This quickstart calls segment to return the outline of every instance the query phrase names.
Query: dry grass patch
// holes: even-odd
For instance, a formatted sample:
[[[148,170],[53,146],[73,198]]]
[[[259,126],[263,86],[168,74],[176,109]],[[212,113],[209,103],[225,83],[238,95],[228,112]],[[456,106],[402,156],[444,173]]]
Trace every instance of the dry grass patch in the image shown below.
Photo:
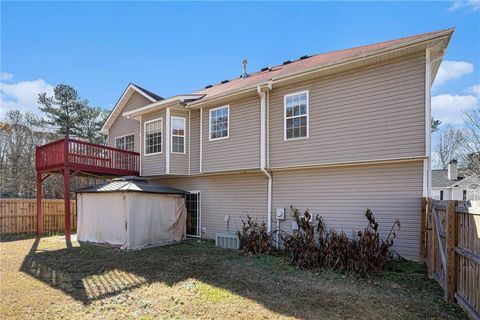
[[[1,261],[0,266],[0,317],[4,319],[25,318],[48,319],[56,318],[73,319],[213,319],[250,319],[254,318],[275,319],[366,319],[461,319],[466,316],[455,305],[443,303],[442,292],[436,283],[428,280],[421,266],[413,263],[393,263],[390,271],[384,273],[382,278],[371,280],[359,279],[329,271],[300,271],[290,266],[284,258],[271,256],[245,257],[240,253],[215,248],[210,241],[193,241],[171,246],[128,252],[75,242],[68,248],[60,235],[40,239],[19,239],[0,242]]]

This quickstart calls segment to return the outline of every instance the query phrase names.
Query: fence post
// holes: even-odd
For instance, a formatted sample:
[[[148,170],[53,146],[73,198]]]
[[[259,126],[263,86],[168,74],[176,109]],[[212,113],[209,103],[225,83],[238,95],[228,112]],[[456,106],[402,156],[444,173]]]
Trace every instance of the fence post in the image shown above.
[[[447,219],[447,229],[446,248],[447,266],[445,284],[445,294],[446,300],[450,302],[454,302],[455,298],[455,294],[457,283],[456,274],[457,276],[457,267],[456,254],[455,250],[457,243],[457,219],[456,208],[459,202],[455,200],[450,200],[452,201],[448,201],[446,213]]]
[[[436,248],[435,243],[436,243],[435,230],[436,227],[433,218],[433,214],[432,207],[434,203],[432,199],[427,199],[427,207],[426,212],[427,210],[428,224],[428,240],[427,255],[427,259],[428,275],[429,279],[434,279],[434,272],[436,260],[435,257],[435,253]]]
[[[426,197],[422,197],[421,202],[421,212],[420,233],[420,241],[419,246],[420,244],[419,255],[419,260],[420,264],[425,262],[426,252],[426,215],[427,199]]]

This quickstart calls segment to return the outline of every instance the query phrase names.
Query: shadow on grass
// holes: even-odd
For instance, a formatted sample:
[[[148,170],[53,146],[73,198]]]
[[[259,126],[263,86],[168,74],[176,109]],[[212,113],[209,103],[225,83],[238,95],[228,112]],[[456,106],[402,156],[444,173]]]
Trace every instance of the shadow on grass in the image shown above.
[[[24,240],[33,239],[37,237],[35,233],[23,233],[21,234],[4,234],[0,235],[0,243],[7,242],[11,242],[15,241]]]
[[[291,306],[272,303],[272,295],[281,294],[280,285],[271,285],[269,277],[273,274],[272,269],[284,267],[275,265],[267,258],[265,264],[273,264],[269,267],[258,267],[258,261],[246,261],[240,253],[216,248],[211,241],[202,241],[201,245],[193,241],[163,247],[159,247],[136,251],[122,251],[82,242],[77,246],[54,251],[37,251],[40,239],[36,238],[21,267],[22,271],[67,294],[86,305],[98,300],[117,295],[125,291],[155,282],[160,282],[170,286],[188,279],[194,279],[199,282],[227,290],[232,293],[252,299],[272,310],[287,315],[294,315]],[[299,286],[290,288],[292,302],[295,296],[304,295],[305,288]]]
[[[125,291],[153,283],[161,283],[171,286],[183,281],[190,279],[225,290],[236,295],[252,300],[277,313],[298,318],[339,317],[350,317],[368,307],[369,298],[364,295],[373,293],[359,280],[345,289],[345,283],[354,281],[336,273],[326,272],[319,277],[310,272],[299,271],[290,266],[285,260],[269,256],[249,259],[243,257],[242,253],[216,248],[211,241],[194,241],[136,251],[123,251],[86,243],[54,251],[37,251],[40,238],[36,238],[21,267],[22,271],[67,294],[86,305],[98,300],[117,295]],[[407,287],[411,287],[413,282],[418,282],[418,290],[413,286],[414,291],[420,294],[417,299],[421,301],[430,296],[430,291],[423,295],[426,288],[422,286],[424,275],[418,270],[412,270],[412,276],[392,269],[386,276],[398,281]],[[426,316],[431,312],[419,307],[411,316]],[[443,302],[440,296],[438,309],[443,309]],[[455,310],[446,311],[449,315],[456,314]],[[381,293],[377,292],[373,297],[375,301]],[[438,292],[433,287],[431,292]],[[397,292],[391,299],[396,299]],[[401,265],[393,267],[398,269]]]
[[[15,241],[33,239],[37,237],[36,233],[32,232],[27,233],[7,234],[0,234],[0,243],[7,242],[11,242]],[[65,233],[57,231],[55,232],[51,231],[53,232],[46,231],[43,235],[44,237],[55,236],[63,236],[64,234]]]

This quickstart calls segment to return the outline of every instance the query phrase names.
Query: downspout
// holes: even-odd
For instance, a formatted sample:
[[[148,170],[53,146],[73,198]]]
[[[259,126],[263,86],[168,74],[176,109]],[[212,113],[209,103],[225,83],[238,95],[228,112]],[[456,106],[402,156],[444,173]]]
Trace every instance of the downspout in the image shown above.
[[[268,128],[267,129],[266,112],[266,93],[272,86],[267,87],[266,90],[262,90],[262,86],[257,86],[257,92],[260,98],[260,115],[261,119],[260,126],[260,169],[265,176],[266,176],[268,180],[267,201],[267,231],[271,233],[272,225],[272,176],[266,166],[266,136]]]
[[[190,149],[191,143],[191,133],[190,135],[191,129],[190,131],[191,125],[191,110],[188,110],[188,173],[190,176],[191,172],[191,147]]]
[[[170,107],[167,107],[166,110],[166,126],[165,124],[166,130],[166,135],[165,133],[166,140],[165,147],[166,155],[165,153],[166,159],[166,174],[170,174]]]
[[[431,162],[430,164],[431,158],[431,104],[431,61],[430,48],[427,48],[425,58],[425,99],[425,154],[426,158],[424,161],[423,184],[423,197],[430,197],[431,195],[430,185],[431,173]]]
[[[142,176],[142,155],[143,157],[142,148],[142,142],[143,144],[142,133],[143,128],[142,121],[142,117],[140,114],[139,121],[140,119],[140,123],[139,144],[139,149],[140,153],[139,160],[139,175]]]
[[[200,136],[199,157],[199,173],[202,173],[203,169],[203,108],[200,108],[200,134],[199,132]]]

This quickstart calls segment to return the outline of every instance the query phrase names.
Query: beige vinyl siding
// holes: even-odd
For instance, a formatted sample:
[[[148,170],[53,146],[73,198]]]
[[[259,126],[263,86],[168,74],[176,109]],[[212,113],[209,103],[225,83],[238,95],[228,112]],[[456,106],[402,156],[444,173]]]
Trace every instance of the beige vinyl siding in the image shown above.
[[[188,136],[189,133],[188,128],[188,111],[186,111],[171,109],[170,116],[173,117],[185,118],[185,154],[175,153],[170,153],[170,174],[184,175],[188,174],[188,159],[189,155],[188,150],[189,141]],[[170,142],[170,148],[172,151],[172,142]],[[170,130],[172,128],[170,125]]]
[[[200,110],[191,110],[190,113],[190,170],[191,174],[199,173],[200,145]]]
[[[133,134],[135,135],[134,144],[134,148],[135,152],[140,152],[140,125],[138,121],[132,119],[128,119],[124,117],[120,114],[115,120],[109,130],[108,139],[108,144],[112,147],[116,147],[115,142],[115,138],[118,137]],[[142,107],[151,103],[152,102],[140,94],[136,92],[134,92],[122,110],[121,113],[129,111]]]
[[[423,53],[377,65],[298,84],[279,89],[273,89],[270,94],[270,167],[274,168],[327,163],[425,156],[425,58]],[[309,90],[309,138],[297,140],[284,141],[284,95]]]
[[[229,137],[224,139],[209,141],[209,126],[210,116],[209,109],[203,109],[203,129],[202,133],[203,137],[203,159],[202,157],[203,172],[227,171],[231,170],[253,168],[258,168],[260,161],[260,101],[258,95],[251,97],[233,101],[229,104],[230,108],[229,131]],[[220,107],[226,104],[215,106]]]
[[[365,208],[371,208],[379,224],[382,237],[386,237],[395,219],[399,219],[401,224],[401,230],[397,232],[394,248],[405,258],[417,260],[418,256],[420,218],[421,206],[423,161],[370,165],[277,171],[273,172],[273,200],[272,211],[276,208],[286,208],[286,221],[281,221],[281,229],[291,233],[292,227],[292,217],[289,209],[291,204],[303,212],[307,207],[314,216],[318,214],[323,217],[328,229],[333,228],[339,231],[343,230],[347,235],[351,236],[353,231],[363,230],[367,221],[364,216]]]
[[[262,174],[256,173],[245,173],[243,174],[232,174],[200,176],[184,178],[164,178],[154,181],[160,184],[174,187],[189,191],[201,191],[201,226],[207,230],[203,236],[207,238],[214,238],[216,233],[225,232],[226,228],[225,215],[230,215],[230,231],[235,232],[241,228],[241,221],[246,219],[248,214],[258,221],[267,221],[267,180]]]
[[[146,116],[142,116],[141,129],[142,127],[142,138],[141,167],[141,176],[150,176],[161,175],[165,174],[166,163],[165,158],[166,151],[165,147],[166,147],[165,133],[166,127],[165,110],[155,113],[150,114]],[[144,142],[145,138],[144,127],[144,123],[158,118],[162,118],[162,153],[158,154],[145,155],[144,148]]]

